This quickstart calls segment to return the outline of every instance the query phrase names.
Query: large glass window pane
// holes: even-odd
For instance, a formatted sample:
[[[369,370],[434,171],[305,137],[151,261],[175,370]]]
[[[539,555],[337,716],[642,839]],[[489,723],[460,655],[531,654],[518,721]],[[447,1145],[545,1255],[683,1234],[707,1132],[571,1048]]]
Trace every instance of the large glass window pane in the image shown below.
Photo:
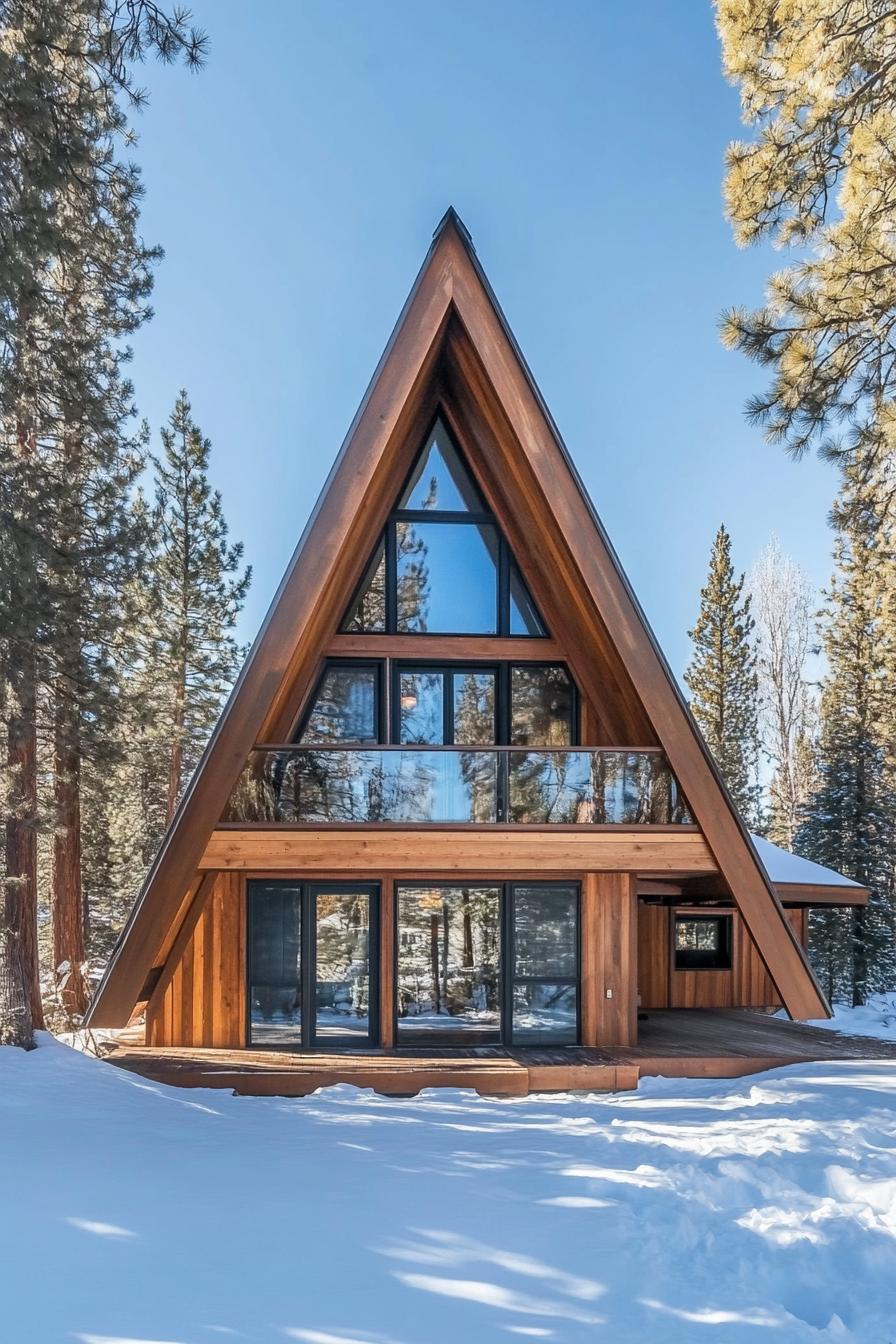
[[[399,886],[398,893],[397,1001],[399,1038],[430,1037],[448,1042],[453,1036],[467,1041],[499,1039],[500,1029],[499,970],[500,951],[500,887]]]
[[[402,670],[398,676],[399,690],[398,719],[399,727],[399,741],[403,744],[442,744],[444,740],[444,674],[440,672],[417,670]]]
[[[490,745],[496,741],[495,699],[495,676],[493,672],[471,671],[456,671],[452,673],[453,691],[453,742],[458,745]]]
[[[444,425],[438,421],[428,442],[417,461],[408,484],[398,506],[402,510],[457,511],[484,512],[485,508],[482,498],[460,458]]]
[[[345,619],[342,629],[348,632],[377,633],[386,631],[386,571],[384,545],[382,538],[378,544],[361,585],[358,596]]]
[[[574,886],[514,886],[514,974],[518,977],[575,977],[577,973],[577,890]]]
[[[512,960],[512,1040],[514,1044],[539,1043],[569,1044],[577,1041],[578,941],[578,889],[571,885],[519,885],[512,888],[513,955]]]
[[[546,747],[559,747],[572,745],[574,704],[572,685],[566,669],[560,665],[529,666],[519,665],[511,668],[511,745]]]
[[[319,1040],[335,1037],[355,1037],[362,1042],[370,1037],[370,896],[368,892],[342,892],[318,890],[315,896],[316,963],[315,978],[315,1038]]]
[[[497,754],[488,750],[430,751],[411,746],[404,750],[376,751],[329,751],[325,749],[274,754],[267,777],[259,782],[252,818],[296,823],[331,822],[483,823],[496,822]]]
[[[280,883],[253,883],[248,886],[249,912],[249,969],[250,1043],[258,1045],[279,1045],[293,1048],[301,1044],[301,887]]]
[[[321,680],[316,698],[299,739],[301,745],[338,742],[364,744],[376,743],[379,739],[378,668],[369,666],[327,668]]]
[[[509,620],[509,635],[514,636],[527,636],[540,637],[545,635],[545,630],[526,586],[515,564],[511,561],[509,575],[509,599],[510,603]]]
[[[513,997],[513,1044],[518,1045],[575,1044],[577,1040],[577,992],[575,984],[534,981],[515,982]]]
[[[495,526],[458,523],[424,523],[396,522],[397,602],[397,626],[399,633],[493,634],[497,631],[498,534]]]

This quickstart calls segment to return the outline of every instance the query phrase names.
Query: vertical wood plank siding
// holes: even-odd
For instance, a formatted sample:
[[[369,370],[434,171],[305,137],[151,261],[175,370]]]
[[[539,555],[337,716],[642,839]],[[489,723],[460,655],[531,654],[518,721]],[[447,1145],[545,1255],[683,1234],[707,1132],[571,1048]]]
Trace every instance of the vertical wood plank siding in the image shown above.
[[[627,873],[587,873],[582,884],[581,913],[581,1039],[584,1046],[622,1046],[636,1044],[637,1033],[637,897],[635,876]]]
[[[672,921],[674,913],[669,907],[640,903],[638,919],[638,979],[639,1001],[642,1009],[683,1008],[781,1007],[781,1002],[745,923],[736,911],[732,912],[733,924],[732,968],[728,970],[675,970],[672,943]],[[784,911],[798,940],[805,946],[806,925],[805,911],[801,908],[792,908]]]
[[[215,874],[193,931],[169,977],[163,979],[148,1005],[146,1019],[146,1039],[148,1045],[227,1047],[245,1046],[245,884],[240,874],[221,872]]]

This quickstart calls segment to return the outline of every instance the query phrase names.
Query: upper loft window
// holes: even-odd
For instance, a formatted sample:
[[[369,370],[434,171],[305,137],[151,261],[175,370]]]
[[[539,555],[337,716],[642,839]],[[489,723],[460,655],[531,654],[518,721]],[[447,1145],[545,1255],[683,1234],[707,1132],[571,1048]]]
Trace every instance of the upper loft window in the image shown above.
[[[342,627],[345,633],[420,633],[543,637],[547,632],[503,536],[442,420],[437,420],[426,440],[374,552]]]

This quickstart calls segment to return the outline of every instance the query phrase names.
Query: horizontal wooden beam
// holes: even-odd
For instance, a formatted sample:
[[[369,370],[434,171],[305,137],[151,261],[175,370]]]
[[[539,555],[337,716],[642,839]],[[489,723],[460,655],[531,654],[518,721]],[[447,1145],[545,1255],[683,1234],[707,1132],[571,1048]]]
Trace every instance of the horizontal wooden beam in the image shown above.
[[[825,906],[834,907],[867,905],[869,898],[869,891],[862,887],[825,885],[795,884],[774,883],[775,889],[780,900],[787,904],[803,904],[811,906]]]
[[[716,864],[702,835],[695,830],[608,828],[600,831],[545,828],[491,828],[479,830],[430,828],[361,830],[259,829],[219,829],[214,831],[200,863],[201,870],[227,869],[260,872],[344,872],[385,870],[416,875],[453,873],[536,874],[594,871],[629,871],[648,874],[664,873],[699,874],[715,871]]]
[[[463,659],[495,661],[523,661],[564,660],[564,653],[556,640],[550,638],[478,636],[460,636],[419,634],[401,635],[369,634],[338,634],[331,639],[327,650],[328,656],[352,656],[424,659]]]

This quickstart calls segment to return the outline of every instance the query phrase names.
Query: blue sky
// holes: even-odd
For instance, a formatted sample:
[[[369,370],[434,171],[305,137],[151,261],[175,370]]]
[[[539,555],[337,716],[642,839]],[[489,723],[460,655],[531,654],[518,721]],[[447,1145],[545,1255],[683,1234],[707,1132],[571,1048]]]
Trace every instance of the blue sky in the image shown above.
[[[719,344],[716,323],[725,305],[759,301],[765,278],[781,258],[769,250],[737,251],[720,207],[724,147],[739,131],[737,93],[724,83],[709,2],[493,0],[439,6],[428,0],[268,0],[263,4],[194,0],[194,16],[211,33],[211,58],[202,74],[151,66],[143,73],[151,103],[136,125],[145,183],[144,234],[165,247],[154,294],[155,319],[136,337],[133,376],[140,409],[156,430],[183,384],[213,445],[213,472],[235,538],[243,539],[256,575],[241,627],[245,639],[254,636],[428,246],[433,229],[449,203],[460,211],[503,307],[674,669],[682,672],[712,537],[721,521],[732,532],[736,564],[747,569],[773,531],[818,585],[827,581],[831,540],[825,519],[836,485],[834,472],[813,458],[794,465],[742,418],[745,398],[763,386],[763,371]]]

